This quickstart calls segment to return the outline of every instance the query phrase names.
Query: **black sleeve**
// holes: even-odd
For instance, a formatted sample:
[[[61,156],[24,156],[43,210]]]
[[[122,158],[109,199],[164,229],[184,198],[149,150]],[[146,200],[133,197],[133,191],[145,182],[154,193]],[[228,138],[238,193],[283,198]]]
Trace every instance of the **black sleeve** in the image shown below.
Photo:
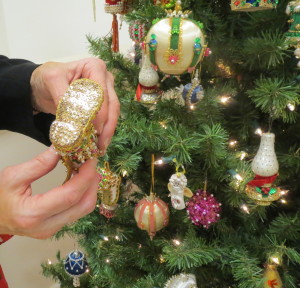
[[[49,128],[54,118],[52,114],[39,113],[34,116],[31,100],[31,93],[30,80],[32,72],[39,66],[26,60],[16,59],[9,59],[6,57],[0,55],[0,130],[8,130],[26,135],[48,146],[51,144],[49,138]]]

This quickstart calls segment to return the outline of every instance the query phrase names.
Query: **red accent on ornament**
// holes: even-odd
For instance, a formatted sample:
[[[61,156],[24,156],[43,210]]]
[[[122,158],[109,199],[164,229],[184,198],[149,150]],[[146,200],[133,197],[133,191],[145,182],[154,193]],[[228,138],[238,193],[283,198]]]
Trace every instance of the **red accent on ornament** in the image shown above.
[[[278,283],[276,279],[272,280],[268,280],[268,282],[267,283],[270,288],[277,288],[275,287],[279,284]]]
[[[211,49],[207,47],[205,50],[204,55],[206,57],[210,55],[211,53]]]
[[[141,88],[150,90],[151,89],[152,90],[157,89],[157,85],[151,86],[145,86],[141,84],[138,84],[142,87]]]
[[[3,288],[8,288],[8,285],[5,278],[1,265],[0,266],[0,287]]]
[[[234,4],[236,6],[237,6],[242,2],[238,1],[235,1]]]
[[[262,176],[258,175],[255,175],[255,178],[251,181],[248,183],[248,185],[258,187],[260,187],[266,184],[270,184],[274,182],[276,179],[278,175],[279,174],[275,174],[275,175],[267,177]]]
[[[142,88],[141,84],[138,84],[136,91],[136,100],[140,102],[142,93]]]
[[[115,215],[115,210],[116,208],[112,210],[110,210],[104,207],[103,204],[100,204],[99,209],[99,213],[109,219],[114,217]]]
[[[171,55],[173,56],[169,56],[169,60],[171,64],[176,64],[179,59],[179,57],[175,55]]]

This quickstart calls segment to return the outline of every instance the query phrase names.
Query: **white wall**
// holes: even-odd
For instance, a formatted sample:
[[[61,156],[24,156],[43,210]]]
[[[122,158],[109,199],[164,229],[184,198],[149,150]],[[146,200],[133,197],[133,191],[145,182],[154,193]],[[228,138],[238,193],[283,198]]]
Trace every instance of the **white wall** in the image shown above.
[[[89,56],[86,35],[90,34],[97,37],[102,37],[109,33],[111,27],[112,15],[104,13],[103,0],[97,1],[97,21],[94,23],[92,0],[11,0],[0,0],[0,53],[12,58],[23,58],[39,63],[52,60],[60,61],[69,61]],[[10,288],[43,288],[58,287],[51,280],[42,276],[40,264],[49,258],[54,262],[57,250],[61,250],[63,256],[74,249],[74,240],[67,238],[59,241],[39,240],[23,237],[14,237],[9,241],[0,247],[0,262],[4,271]],[[24,162],[32,158],[38,153],[43,151],[46,147],[29,138],[19,134],[0,131],[0,169],[6,166]],[[33,193],[41,193],[62,183],[65,176],[65,169],[61,163],[53,172],[33,185]],[[126,54],[131,47],[131,41],[128,35],[128,26],[124,22],[119,35],[120,43],[120,51]]]
[[[93,10],[93,0],[28,0],[24,1],[20,0],[0,0],[0,54],[5,54],[10,57],[28,59],[39,63],[50,60],[72,60],[88,56],[88,43],[85,35],[90,34],[97,37],[101,37],[107,35],[111,29],[112,15],[108,14],[104,12],[104,1],[100,1],[96,0],[96,11],[97,19],[94,23]],[[124,52],[129,51],[131,44],[128,34],[128,26],[124,22],[120,34],[120,50]]]

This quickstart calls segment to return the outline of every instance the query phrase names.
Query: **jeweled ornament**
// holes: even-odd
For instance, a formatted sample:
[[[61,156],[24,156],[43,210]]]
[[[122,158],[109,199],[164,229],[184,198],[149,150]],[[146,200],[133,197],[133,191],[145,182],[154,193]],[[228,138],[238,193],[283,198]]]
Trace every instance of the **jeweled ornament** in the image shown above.
[[[101,107],[103,100],[103,91],[100,85],[94,81],[87,79],[80,79],[72,82],[68,89],[61,99],[58,105],[56,115],[56,120],[51,124],[50,131],[50,140],[58,153],[62,156],[62,160],[67,169],[67,176],[65,182],[71,177],[73,171],[78,169],[86,160],[97,157],[101,154],[97,146],[97,136],[96,131],[92,122]]]
[[[217,222],[220,218],[221,209],[221,205],[212,194],[210,194],[203,190],[199,189],[189,201],[187,204],[187,210],[188,216],[194,225],[198,226],[202,226],[205,228],[209,228],[212,224]]]
[[[182,274],[175,275],[169,279],[167,283],[165,284],[164,288],[197,288],[196,278],[194,274],[180,273]]]
[[[121,177],[110,170],[109,162],[105,162],[103,167],[97,167],[97,171],[99,180],[98,189],[98,196],[101,202],[99,208],[99,212],[107,218],[111,218],[114,216],[117,206],[117,202],[119,198],[120,190]]]
[[[203,28],[203,24],[190,19],[188,17],[191,11],[181,11],[181,1],[176,1],[175,10],[168,10],[166,18],[155,20],[146,37],[147,49],[147,53],[154,68],[168,75],[180,75],[186,72],[192,72],[200,61],[203,59],[204,53],[206,46],[205,36],[202,30]]]
[[[80,250],[77,250],[70,252],[64,261],[64,266],[65,272],[73,278],[73,286],[76,287],[80,287],[80,281],[79,277],[83,275],[87,271],[88,267],[88,263],[87,262],[84,254]]]
[[[231,11],[252,12],[265,10],[277,8],[278,0],[231,0]]]
[[[129,33],[130,37],[133,41],[137,43],[140,43],[145,40],[143,39],[146,37],[147,31],[145,23],[144,23],[139,20],[134,20],[136,21],[132,21],[129,25]]]

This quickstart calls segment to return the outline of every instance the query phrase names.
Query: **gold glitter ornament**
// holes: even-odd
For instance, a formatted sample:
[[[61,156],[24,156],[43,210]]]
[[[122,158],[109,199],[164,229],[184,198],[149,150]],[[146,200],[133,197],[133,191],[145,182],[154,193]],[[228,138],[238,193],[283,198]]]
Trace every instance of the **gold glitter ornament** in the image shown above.
[[[98,190],[98,196],[101,202],[99,208],[100,214],[101,214],[108,218],[112,218],[117,207],[117,203],[119,198],[120,191],[121,177],[110,170],[109,162],[104,162],[104,168],[97,167],[97,171],[99,179]]]
[[[50,140],[59,154],[62,156],[62,160],[67,169],[67,176],[65,181],[69,180],[73,171],[78,169],[86,160],[99,156],[100,152],[97,146],[97,138],[96,131],[92,122],[94,119],[103,102],[103,89],[98,83],[92,80],[83,78],[73,81],[66,92],[61,99],[58,105],[56,115],[56,120],[51,124],[50,131]]]

